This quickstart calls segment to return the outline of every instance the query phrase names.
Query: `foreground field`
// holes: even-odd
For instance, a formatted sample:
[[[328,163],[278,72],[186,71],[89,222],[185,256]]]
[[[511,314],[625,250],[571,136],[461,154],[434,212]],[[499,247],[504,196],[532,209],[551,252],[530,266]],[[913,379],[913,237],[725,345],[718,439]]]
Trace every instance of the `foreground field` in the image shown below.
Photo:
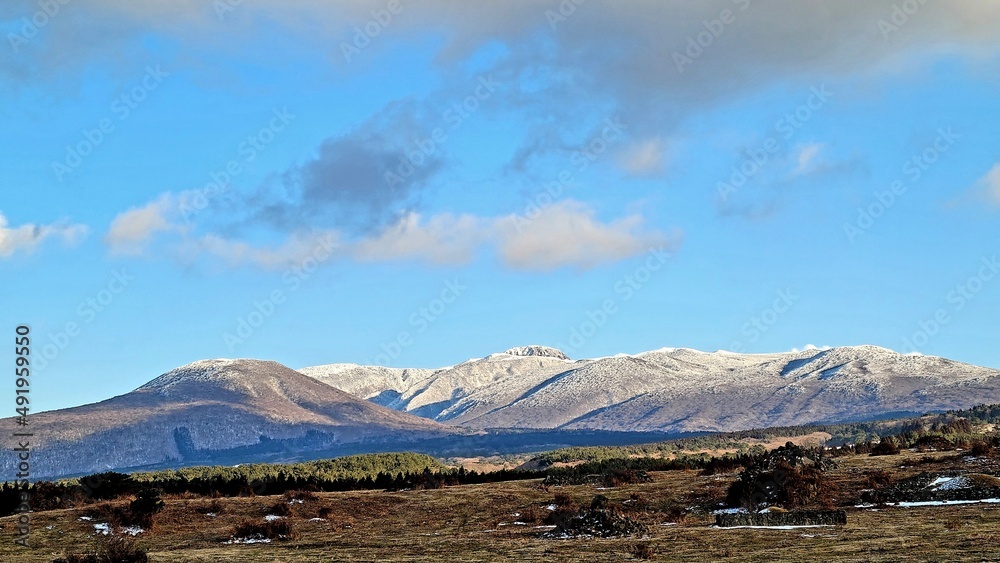
[[[653,473],[653,482],[605,489],[589,485],[544,488],[539,480],[397,492],[369,491],[318,494],[299,503],[277,496],[211,499],[168,498],[153,530],[138,534],[138,544],[148,551],[150,561],[301,561],[544,561],[711,560],[781,561],[826,560],[851,561],[1000,561],[995,532],[1000,526],[1000,503],[912,508],[855,508],[856,496],[867,474],[876,469],[891,469],[899,478],[926,471],[995,471],[995,460],[963,458],[953,452],[934,454],[936,460],[908,451],[896,456],[842,458],[831,476],[839,488],[838,504],[848,507],[847,526],[785,529],[716,529],[710,509],[722,500],[734,474],[701,477],[695,470]],[[69,553],[86,551],[95,539],[95,524],[100,524],[101,504],[33,514],[29,549],[13,545],[13,517],[0,520],[7,539],[0,548],[0,561],[50,562]],[[542,521],[559,495],[559,502],[586,505],[599,493],[649,528],[648,537],[607,539],[542,539]],[[280,503],[292,508],[287,519],[299,533],[297,539],[255,544],[228,544],[235,525],[247,518],[262,522]]]

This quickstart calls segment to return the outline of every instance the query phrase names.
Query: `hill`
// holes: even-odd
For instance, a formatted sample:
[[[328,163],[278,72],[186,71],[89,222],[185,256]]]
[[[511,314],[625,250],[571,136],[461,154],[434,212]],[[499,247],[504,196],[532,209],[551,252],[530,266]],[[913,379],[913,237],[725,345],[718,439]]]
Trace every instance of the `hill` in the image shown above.
[[[149,469],[199,464],[209,465],[251,461],[288,461],[311,458],[312,451],[332,455],[399,448],[420,440],[451,435],[462,432],[423,418],[389,409],[357,398],[269,360],[203,360],[172,370],[129,393],[94,404],[30,415],[32,442],[32,478],[92,473],[112,469]],[[0,463],[0,476],[10,480],[15,472],[15,456],[5,456]],[[4,437],[4,447],[13,447],[10,437]]]

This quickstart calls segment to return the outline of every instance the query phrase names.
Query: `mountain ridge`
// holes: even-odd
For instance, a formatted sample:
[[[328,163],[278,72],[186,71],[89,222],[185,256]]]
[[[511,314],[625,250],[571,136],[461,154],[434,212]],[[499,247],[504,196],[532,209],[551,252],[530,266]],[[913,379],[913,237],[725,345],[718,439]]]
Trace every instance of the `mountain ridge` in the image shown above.
[[[376,381],[369,373],[404,373],[407,369],[358,366],[337,372],[321,366],[302,368],[302,373],[366,399],[445,423],[473,428],[590,429],[616,431],[698,432],[739,430],[775,425],[791,425],[877,417],[888,412],[920,412],[969,407],[988,397],[1000,401],[1000,371],[933,356],[905,355],[880,346],[861,345],[763,354],[746,354],[667,347],[640,353],[574,360],[552,347],[547,356],[510,354],[519,347],[454,366],[420,371],[417,378],[389,377]]]

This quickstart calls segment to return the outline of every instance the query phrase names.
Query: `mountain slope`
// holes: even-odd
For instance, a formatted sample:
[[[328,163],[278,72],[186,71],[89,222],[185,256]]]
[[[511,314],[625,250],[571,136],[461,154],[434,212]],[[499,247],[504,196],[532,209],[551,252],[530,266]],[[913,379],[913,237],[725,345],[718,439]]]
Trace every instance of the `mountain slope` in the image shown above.
[[[551,348],[536,346],[526,346],[437,370],[392,368],[351,364],[334,364],[300,369],[301,372],[322,382],[360,397],[391,408],[431,418],[441,418],[442,412],[471,393],[501,380],[553,375],[565,370],[569,360],[562,352]]]
[[[404,442],[447,435],[458,431],[423,418],[384,408],[309,378],[276,362],[252,360],[206,360],[179,367],[126,394],[94,404],[31,415],[33,478],[85,473],[131,467],[226,462],[229,455],[240,461],[269,460],[293,460],[317,450],[336,452],[340,449]],[[5,479],[13,474],[12,456],[5,456],[0,466]]]
[[[301,370],[306,374],[334,385],[345,385],[361,398],[395,397],[384,404],[448,424],[479,428],[589,429],[593,430],[682,432],[727,431],[761,427],[877,418],[894,413],[912,413],[968,407],[985,402],[1000,402],[1000,371],[928,356],[908,356],[870,345],[774,354],[707,353],[681,348],[666,348],[634,355],[572,361],[551,348],[544,356],[525,351],[542,347],[523,347],[440,370],[421,370],[418,377],[377,378],[379,368],[352,366],[348,383],[328,365]]]

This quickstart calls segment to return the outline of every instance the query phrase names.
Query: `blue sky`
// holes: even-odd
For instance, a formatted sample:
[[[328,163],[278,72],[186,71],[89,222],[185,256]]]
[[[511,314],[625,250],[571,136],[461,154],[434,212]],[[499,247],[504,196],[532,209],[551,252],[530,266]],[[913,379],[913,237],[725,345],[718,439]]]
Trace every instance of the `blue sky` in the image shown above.
[[[209,357],[266,357],[294,367],[336,362],[435,367],[530,343],[558,346],[575,358],[635,352],[667,346],[768,353],[817,346],[872,344],[1000,368],[997,346],[1000,188],[1000,62],[997,35],[1000,7],[983,2],[749,2],[518,3],[202,1],[123,3],[79,0],[67,4],[9,3],[0,8],[6,44],[0,51],[0,111],[5,124],[0,234],[1,307],[8,330],[29,323],[34,335],[34,409],[62,408],[124,393],[178,365]]]

